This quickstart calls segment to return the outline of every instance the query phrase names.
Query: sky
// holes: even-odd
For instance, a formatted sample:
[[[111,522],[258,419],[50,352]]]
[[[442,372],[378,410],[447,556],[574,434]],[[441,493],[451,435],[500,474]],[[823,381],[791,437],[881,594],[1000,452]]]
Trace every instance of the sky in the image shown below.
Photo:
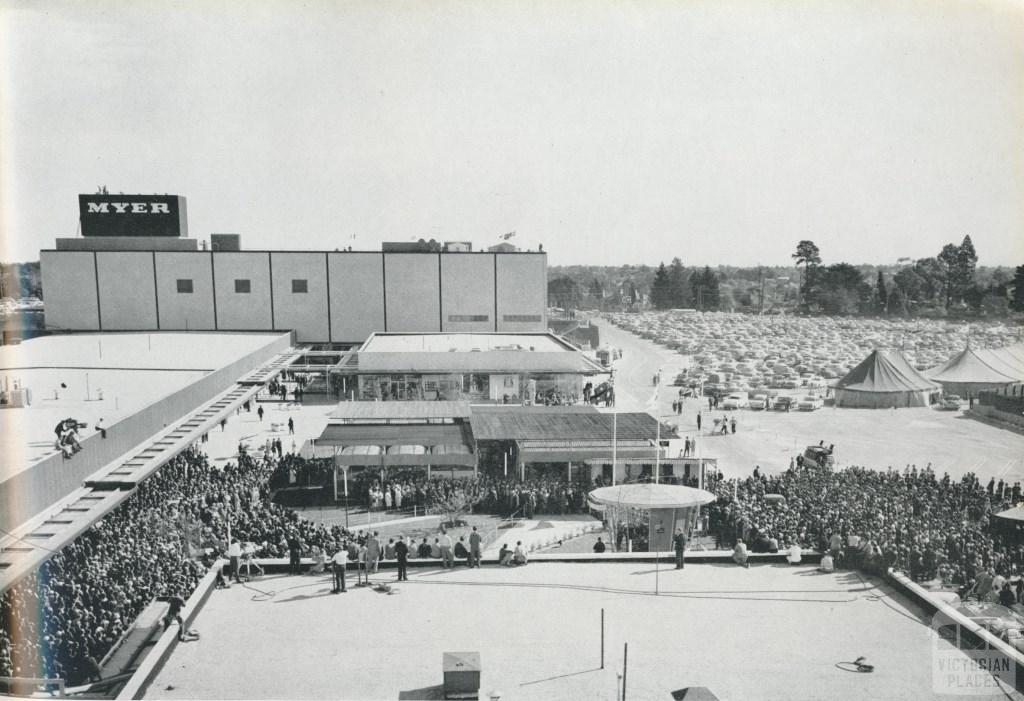
[[[653,264],[679,256],[686,265],[787,265],[799,240],[814,240],[825,261],[882,264],[937,254],[943,245],[971,235],[982,265],[1024,265],[1024,2],[859,0],[579,2],[153,2],[0,2],[0,260],[33,260],[58,237],[78,236],[77,196],[106,185],[111,193],[167,193],[187,196],[190,236],[240,232],[244,249],[379,250],[381,241],[470,240],[478,250],[514,230],[513,244],[549,252],[549,264]]]

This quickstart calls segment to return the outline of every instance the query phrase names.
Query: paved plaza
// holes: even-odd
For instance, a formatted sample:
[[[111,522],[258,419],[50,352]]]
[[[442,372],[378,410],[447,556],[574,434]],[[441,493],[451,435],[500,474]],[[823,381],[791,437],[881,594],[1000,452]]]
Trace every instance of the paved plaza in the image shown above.
[[[627,699],[667,699],[671,690],[704,685],[723,699],[908,699],[947,698],[933,690],[933,653],[962,655],[932,634],[922,613],[885,584],[847,572],[820,574],[811,566],[757,565],[745,570],[733,565],[690,565],[682,572],[664,567],[657,575],[660,595],[654,596],[656,575],[650,563],[555,564],[534,562],[525,567],[411,571],[410,580],[395,586],[391,595],[363,588],[333,596],[328,575],[270,576],[214,593],[193,625],[201,639],[178,646],[147,692],[147,699],[244,698],[439,699],[442,652],[478,651],[482,661],[482,693],[500,689],[502,700],[615,699],[624,643],[628,643]],[[842,664],[863,656],[876,667],[872,675],[847,671]],[[600,669],[600,609],[606,616],[605,669]],[[393,571],[382,572],[375,578],[394,583]],[[1007,698],[1000,690],[982,698]]]

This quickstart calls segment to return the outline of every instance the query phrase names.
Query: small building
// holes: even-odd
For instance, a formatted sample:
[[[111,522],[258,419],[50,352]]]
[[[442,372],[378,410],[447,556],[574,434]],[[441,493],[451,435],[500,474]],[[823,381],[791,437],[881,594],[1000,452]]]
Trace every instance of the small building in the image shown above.
[[[581,400],[585,378],[609,372],[566,341],[550,333],[511,334],[503,333],[374,333],[357,349],[348,353],[331,370],[331,384],[340,399],[389,401],[459,401],[524,404],[575,404]]]
[[[463,401],[385,401],[379,402],[341,402],[311,451],[318,457],[334,459],[335,473],[346,485],[349,472],[378,471],[384,479],[390,467],[419,467],[426,477],[485,475],[518,479],[549,478],[598,484],[651,481],[680,484],[702,484],[700,470],[716,463],[713,459],[671,458],[664,444],[679,437],[669,425],[658,426],[656,418],[641,412],[603,413],[591,406],[540,407],[476,405]]]

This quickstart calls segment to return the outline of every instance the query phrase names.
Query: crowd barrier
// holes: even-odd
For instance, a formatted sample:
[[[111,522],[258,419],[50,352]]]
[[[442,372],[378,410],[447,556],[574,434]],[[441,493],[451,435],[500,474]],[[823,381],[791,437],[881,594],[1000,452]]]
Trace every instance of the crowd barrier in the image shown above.
[[[230,364],[219,369],[109,426],[105,440],[97,432],[80,439],[82,450],[69,460],[58,452],[0,483],[0,529],[11,531],[79,487],[87,477],[122,456],[147,439],[230,386],[244,375],[292,346],[292,333],[269,338],[267,344]]]

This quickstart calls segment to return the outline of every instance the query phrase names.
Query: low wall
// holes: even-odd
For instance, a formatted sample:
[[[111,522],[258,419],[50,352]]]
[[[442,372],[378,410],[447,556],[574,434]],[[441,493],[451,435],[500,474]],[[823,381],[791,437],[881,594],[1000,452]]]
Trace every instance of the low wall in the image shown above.
[[[974,408],[970,410],[970,413],[977,414],[978,416],[1009,424],[1024,429],[1024,416],[1004,411],[999,410],[992,406],[975,403]]]
[[[931,592],[923,588],[901,572],[889,570],[886,579],[911,600],[923,608],[931,615],[941,615],[943,621],[947,621],[959,627],[961,638],[966,635],[973,638],[984,646],[1003,655],[1015,665],[1018,690],[1024,682],[1024,655],[1020,652],[946,603],[933,596]]]
[[[179,642],[178,638],[180,630],[179,625],[173,624],[164,631],[140,664],[129,681],[123,686],[116,699],[142,699],[149,685],[157,676]],[[214,564],[203,578],[187,602],[181,613],[184,624],[184,628],[188,629],[216,587],[217,574],[226,562],[221,560]]]
[[[291,333],[269,338],[267,344],[230,364],[217,370],[109,426],[106,439],[95,433],[81,440],[82,450],[68,461],[58,453],[35,464],[0,484],[0,530],[12,530],[80,486],[88,476],[127,453],[148,438],[231,386],[236,380],[290,347],[293,341]]]

